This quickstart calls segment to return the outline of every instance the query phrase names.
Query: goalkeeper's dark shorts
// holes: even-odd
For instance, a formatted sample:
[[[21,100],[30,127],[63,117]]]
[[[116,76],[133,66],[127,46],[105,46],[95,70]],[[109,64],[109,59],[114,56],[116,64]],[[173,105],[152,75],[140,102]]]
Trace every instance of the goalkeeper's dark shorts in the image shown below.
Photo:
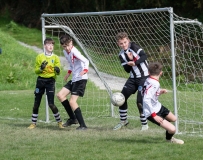
[[[155,114],[163,118],[164,120],[165,118],[169,113],[171,111],[169,110],[165,107],[162,105],[160,111],[157,113]],[[160,125],[161,124],[156,121],[155,120],[152,116],[149,116],[147,119],[153,123],[157,124],[159,127]]]
[[[46,89],[46,94],[49,95],[54,95],[55,93],[55,79],[53,78],[48,78],[38,77],[37,79],[35,92],[33,93],[38,94],[39,94],[43,95]]]
[[[68,82],[64,87],[71,91],[71,95],[76,95],[82,97],[83,97],[85,92],[87,80],[85,79],[80,80],[75,82],[72,82],[72,80],[68,81]]]

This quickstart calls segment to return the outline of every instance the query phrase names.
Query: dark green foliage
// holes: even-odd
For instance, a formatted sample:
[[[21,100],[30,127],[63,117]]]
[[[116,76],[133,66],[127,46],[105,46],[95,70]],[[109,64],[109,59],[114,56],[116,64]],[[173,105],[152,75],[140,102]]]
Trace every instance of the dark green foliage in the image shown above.
[[[147,0],[110,0],[112,1],[106,0],[79,0],[75,1],[59,0],[61,1],[53,0],[37,0],[33,1],[29,0],[18,0],[14,1],[10,0],[0,0],[0,12],[7,13],[9,12],[9,14],[14,21],[18,23],[26,25],[24,26],[41,28],[41,22],[40,18],[42,13],[66,13],[89,12],[109,11],[124,10],[145,9],[152,8],[156,8],[173,7],[176,14],[183,17],[187,17],[193,19],[199,19],[199,21],[203,21],[203,15],[202,10],[203,2],[200,0],[195,0],[191,1],[185,0],[181,1],[169,0],[155,0],[151,1]]]

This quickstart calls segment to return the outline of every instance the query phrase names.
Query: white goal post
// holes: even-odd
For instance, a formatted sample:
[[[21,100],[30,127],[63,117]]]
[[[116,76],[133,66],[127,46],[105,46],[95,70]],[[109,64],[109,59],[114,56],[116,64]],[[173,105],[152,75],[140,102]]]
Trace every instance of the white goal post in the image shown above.
[[[108,116],[119,117],[118,108],[114,107],[110,102],[110,95],[116,91],[120,91],[129,75],[123,69],[119,62],[118,55],[120,50],[116,43],[115,36],[118,32],[124,31],[128,33],[131,41],[134,41],[142,47],[147,54],[149,62],[158,61],[162,63],[164,67],[164,73],[160,81],[162,88],[167,88],[170,92],[166,95],[160,96],[160,101],[176,115],[178,119],[175,123],[177,129],[177,133],[201,133],[203,128],[203,108],[202,104],[203,98],[203,88],[202,84],[203,80],[203,35],[202,24],[196,20],[180,17],[173,13],[173,8],[167,8],[146,9],[136,10],[111,11],[103,12],[64,13],[52,14],[41,14],[42,26],[42,41],[47,36],[53,37],[56,41],[55,52],[62,55],[62,48],[60,48],[59,37],[63,34],[68,34],[73,37],[75,44],[90,61],[90,81],[83,99],[81,99],[80,104],[85,116],[91,115],[96,117],[101,116]],[[128,113],[128,118],[135,118],[139,116],[136,104],[136,98],[134,94],[129,100],[128,105],[129,106]],[[57,82],[59,88],[63,86],[65,82]]]

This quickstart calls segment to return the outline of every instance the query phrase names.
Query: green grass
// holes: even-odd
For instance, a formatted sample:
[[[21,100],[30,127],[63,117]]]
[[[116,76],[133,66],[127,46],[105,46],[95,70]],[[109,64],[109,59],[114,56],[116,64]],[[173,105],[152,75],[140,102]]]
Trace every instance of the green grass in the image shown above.
[[[0,56],[1,72],[0,79],[1,83],[0,86],[0,90],[8,90],[13,89],[11,90],[18,89],[30,89],[32,85],[33,86],[35,81],[34,80],[36,76],[37,75],[33,74],[34,70],[33,68],[36,55],[37,54],[33,51],[27,48],[20,46],[18,42],[16,40],[0,30],[0,35],[1,39],[0,42],[2,50],[2,54]]]
[[[45,101],[44,96],[42,101],[39,113],[37,128],[33,130],[27,129],[31,122],[32,107],[34,102],[34,89],[36,78],[33,69],[36,53],[29,49],[18,44],[17,40],[24,42],[31,45],[35,45],[41,48],[41,31],[34,29],[30,29],[16,24],[4,17],[0,17],[0,42],[2,50],[0,57],[0,114],[0,135],[0,160],[53,160],[57,159],[61,160],[65,159],[90,160],[119,160],[123,159],[128,160],[134,160],[139,159],[146,160],[150,159],[163,160],[190,160],[192,159],[199,160],[203,159],[202,152],[202,133],[194,134],[177,134],[176,137],[184,140],[185,144],[181,146],[167,143],[165,141],[165,131],[149,122],[150,129],[146,132],[140,132],[140,120],[129,117],[130,124],[126,128],[119,131],[113,131],[112,128],[118,123],[119,119],[110,117],[109,104],[109,98],[106,91],[101,90],[93,85],[93,83],[89,81],[87,85],[87,91],[84,97],[78,101],[83,113],[87,125],[89,129],[83,132],[74,130],[78,125],[71,126],[63,130],[59,130],[51,112],[49,112],[50,119],[50,123],[45,123]],[[201,109],[202,104],[198,97],[203,94],[199,92],[196,93],[184,91],[177,95],[183,100],[179,100],[180,111],[180,116],[188,114],[192,117],[192,114],[196,108],[198,114]],[[172,102],[172,92],[160,97],[160,99],[167,107],[173,111]],[[65,121],[67,117],[64,109],[56,98],[55,102],[61,114],[63,121]],[[57,90],[63,86],[63,76],[65,71],[57,78]],[[136,107],[130,105],[129,110],[137,116],[138,112]],[[135,104],[134,95],[129,101],[131,104]],[[201,115],[196,120],[202,120]],[[198,108],[191,107],[195,104]],[[187,105],[186,103],[189,98],[190,101]],[[114,109],[118,113],[118,107]],[[188,107],[184,110],[185,105]]]
[[[130,123],[125,129],[118,131],[113,131],[112,128],[119,120],[111,117],[99,117],[89,118],[85,115],[85,121],[89,128],[87,131],[78,131],[74,129],[79,125],[72,126],[62,130],[58,129],[57,125],[50,112],[51,119],[50,123],[45,123],[45,109],[43,104],[41,105],[38,119],[37,128],[33,130],[28,130],[27,128],[31,121],[31,114],[33,99],[33,90],[25,90],[23,91],[1,91],[0,94],[0,110],[1,114],[0,119],[1,121],[0,126],[1,130],[0,131],[1,135],[0,140],[1,143],[0,148],[0,159],[19,160],[33,159],[42,160],[62,159],[95,160],[110,160],[114,159],[119,160],[123,159],[130,160],[138,159],[177,160],[183,159],[186,160],[192,160],[190,159],[200,160],[203,158],[202,153],[202,136],[186,135],[176,135],[176,137],[184,140],[186,144],[179,146],[181,145],[170,144],[165,142],[165,131],[149,122],[150,129],[146,132],[141,132],[139,120],[135,119],[129,119]],[[60,109],[62,119],[66,118],[66,115],[62,106],[58,105],[59,111]]]
[[[40,30],[36,29],[27,28],[27,27],[17,24],[11,20],[9,22],[5,20],[2,18],[0,18],[0,24],[1,22],[5,25],[2,25],[1,30],[6,33],[8,34],[17,40],[33,46],[38,46],[36,47],[42,48],[42,35]]]

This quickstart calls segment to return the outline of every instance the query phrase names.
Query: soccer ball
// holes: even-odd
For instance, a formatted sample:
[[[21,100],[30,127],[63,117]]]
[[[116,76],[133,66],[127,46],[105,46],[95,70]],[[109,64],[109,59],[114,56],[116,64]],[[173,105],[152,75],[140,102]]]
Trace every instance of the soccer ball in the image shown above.
[[[125,98],[123,94],[119,92],[114,92],[116,93],[113,93],[111,98],[111,102],[114,106],[118,106],[118,107],[124,104],[125,100]]]

